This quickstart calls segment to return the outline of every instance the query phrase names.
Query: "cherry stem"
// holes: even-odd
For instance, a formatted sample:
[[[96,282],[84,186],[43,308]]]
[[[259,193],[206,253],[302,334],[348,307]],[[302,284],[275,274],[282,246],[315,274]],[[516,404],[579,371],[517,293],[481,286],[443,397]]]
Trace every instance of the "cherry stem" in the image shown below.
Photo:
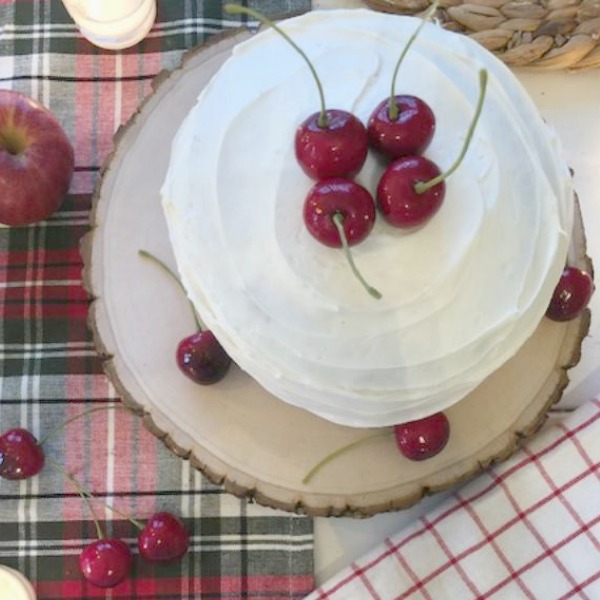
[[[399,69],[409,49],[420,33],[422,29],[434,13],[438,6],[436,1],[428,10],[422,19],[418,27],[410,37],[401,54],[396,64],[392,77],[390,101],[388,108],[388,116],[391,121],[397,121],[399,114],[399,109],[395,99],[395,85]]]
[[[391,436],[392,432],[385,430],[356,440],[341,447],[326,456],[317,463],[305,476],[302,481],[303,485],[309,483],[316,474],[324,467],[341,455],[347,452],[374,440]]]
[[[152,254],[146,250],[140,249],[138,251],[139,255],[149,259],[155,262],[159,266],[168,274],[173,278],[183,292],[187,299],[187,292],[178,276],[162,261]],[[195,309],[193,305],[190,300],[190,306],[192,310],[193,315],[196,326],[199,331],[202,331],[203,327],[199,319]]]
[[[479,73],[479,81],[480,91],[475,113],[467,133],[463,147],[458,157],[451,167],[444,172],[428,181],[424,182],[417,182],[414,186],[415,192],[420,194],[437,185],[443,181],[457,169],[462,161],[467,151],[473,136],[475,128],[482,110],[487,86],[488,76],[487,70],[482,69]]]
[[[82,411],[82,412],[68,419],[58,426],[54,428],[39,441],[38,445],[42,446],[52,437],[57,433],[65,428],[69,424],[85,416],[96,412],[108,410],[115,410],[119,409],[128,410],[123,405],[117,404],[108,405],[97,407]]]
[[[324,129],[328,128],[329,122],[327,117],[324,93],[322,85],[315,69],[305,52],[275,23],[263,15],[259,12],[247,7],[229,3],[224,5],[225,11],[230,14],[243,14],[249,16],[258,20],[262,23],[273,28],[278,33],[297,51],[307,64],[313,77],[317,87],[321,106],[320,115],[317,123],[318,127]]]
[[[131,522],[140,531],[144,529],[144,524],[128,515],[101,499],[86,491],[75,477],[70,473],[57,461],[52,456],[47,456],[48,459],[54,467],[56,469],[75,486],[78,492],[86,501],[94,518],[97,530],[101,531],[97,517],[90,501],[95,500],[100,502],[112,512]],[[99,538],[103,539],[104,535]]]
[[[381,299],[382,295],[379,291],[368,284],[363,277],[357,268],[354,262],[343,226],[344,216],[338,212],[333,215],[332,220],[338,232],[344,253],[354,275],[370,295],[376,299]]]
[[[72,483],[81,497],[87,505],[93,519],[99,541],[106,538],[105,534],[100,525],[99,520],[89,497],[77,479],[62,467],[63,466],[51,456],[46,456],[47,460],[51,463],[53,467],[57,470]]]

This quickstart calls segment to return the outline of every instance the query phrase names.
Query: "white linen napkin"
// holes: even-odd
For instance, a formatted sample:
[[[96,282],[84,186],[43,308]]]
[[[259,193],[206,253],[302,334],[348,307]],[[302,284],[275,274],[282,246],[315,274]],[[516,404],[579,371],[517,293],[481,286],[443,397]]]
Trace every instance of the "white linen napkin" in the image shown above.
[[[305,600],[404,599],[451,600],[518,599],[553,600],[572,598],[600,600],[600,400],[587,403],[563,420],[547,428],[531,440],[509,460],[488,469],[474,480],[456,491],[441,505],[392,537],[310,594]]]

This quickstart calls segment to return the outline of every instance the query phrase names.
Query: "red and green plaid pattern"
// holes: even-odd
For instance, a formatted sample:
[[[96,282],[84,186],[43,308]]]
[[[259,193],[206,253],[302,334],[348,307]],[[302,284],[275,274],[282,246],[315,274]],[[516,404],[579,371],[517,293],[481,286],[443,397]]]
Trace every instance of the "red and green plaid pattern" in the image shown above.
[[[60,211],[46,222],[23,228],[0,229],[0,432],[15,427],[27,427],[39,438],[58,428],[45,445],[46,453],[54,457],[91,492],[120,511],[142,520],[158,510],[169,510],[181,516],[190,532],[191,550],[182,561],[166,566],[152,566],[135,556],[133,576],[108,594],[83,582],[76,563],[82,547],[96,538],[89,510],[71,484],[48,463],[40,475],[22,482],[0,480],[0,563],[19,569],[33,582],[40,599],[123,598],[153,600],[215,598],[301,598],[312,589],[312,520],[279,512],[239,500],[215,487],[144,429],[139,418],[120,408],[117,394],[104,374],[86,325],[88,300],[81,284],[80,238],[88,231],[91,195],[102,165],[111,151],[114,132],[131,117],[150,90],[153,77],[162,70],[176,67],[183,52],[221,29],[240,25],[238,19],[224,16],[219,0],[158,0],[158,20],[148,36],[136,47],[120,52],[103,51],[83,39],[59,0],[0,0],[0,87],[18,90],[40,100],[56,114],[75,147],[76,166],[69,196]],[[123,537],[135,551],[136,528],[97,501],[93,504],[107,532]],[[310,9],[308,0],[274,0],[257,2],[252,6],[275,16]],[[90,413],[61,430],[59,424],[89,408],[116,407]]]

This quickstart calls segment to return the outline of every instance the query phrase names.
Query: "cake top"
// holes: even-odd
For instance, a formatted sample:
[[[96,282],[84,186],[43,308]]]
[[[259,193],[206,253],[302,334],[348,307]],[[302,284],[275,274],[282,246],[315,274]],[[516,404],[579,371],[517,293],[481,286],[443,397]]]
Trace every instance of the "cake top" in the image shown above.
[[[572,220],[573,190],[560,145],[513,74],[489,52],[467,38],[428,23],[408,53],[399,73],[397,92],[419,96],[431,106],[436,116],[435,136],[424,154],[445,169],[460,151],[477,102],[479,69],[485,68],[489,75],[488,91],[475,136],[460,168],[448,179],[444,205],[431,221],[420,230],[405,234],[378,218],[368,239],[353,248],[355,260],[370,283],[382,292],[382,300],[374,300],[356,283],[341,251],[318,244],[307,232],[302,219],[303,202],[312,183],[295,161],[293,143],[296,127],[319,108],[317,93],[305,63],[271,28],[240,44],[202,93],[175,138],[169,170],[162,192],[166,218],[181,278],[200,315],[238,365],[279,398],[338,423],[362,427],[394,424],[424,417],[457,402],[515,353],[541,321],[566,259]],[[392,73],[399,54],[419,23],[417,19],[355,9],[311,12],[279,24],[309,56],[322,80],[328,107],[349,110],[365,123],[375,106],[389,94]],[[385,165],[373,152],[355,179],[373,193]]]

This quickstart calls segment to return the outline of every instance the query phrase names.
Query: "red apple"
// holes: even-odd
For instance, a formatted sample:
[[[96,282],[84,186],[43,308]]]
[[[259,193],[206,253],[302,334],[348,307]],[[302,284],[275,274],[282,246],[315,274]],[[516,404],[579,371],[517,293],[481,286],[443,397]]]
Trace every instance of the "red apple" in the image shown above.
[[[10,90],[0,90],[0,223],[13,226],[25,225],[46,219],[58,209],[66,196],[74,167],[74,154],[72,146],[61,126],[52,113],[37,101],[21,93]]]

